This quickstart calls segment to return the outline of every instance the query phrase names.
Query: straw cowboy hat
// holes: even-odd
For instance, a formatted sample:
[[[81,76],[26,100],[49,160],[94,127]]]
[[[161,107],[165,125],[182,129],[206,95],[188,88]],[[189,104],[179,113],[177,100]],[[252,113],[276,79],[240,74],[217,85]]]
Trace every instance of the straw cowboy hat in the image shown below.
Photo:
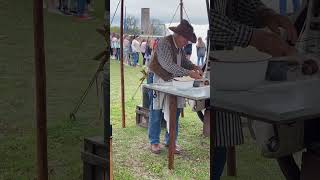
[[[193,43],[196,43],[197,39],[192,26],[191,25],[188,21],[183,19],[178,26],[174,27],[169,27],[169,29],[175,33],[176,33],[183,36],[185,38]]]

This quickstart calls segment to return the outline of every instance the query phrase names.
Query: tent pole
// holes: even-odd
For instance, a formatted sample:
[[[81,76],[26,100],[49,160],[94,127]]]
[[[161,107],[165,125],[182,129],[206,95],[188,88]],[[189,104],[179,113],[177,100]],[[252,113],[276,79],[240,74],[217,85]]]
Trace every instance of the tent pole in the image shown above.
[[[35,59],[35,93],[36,97],[35,99],[36,105],[35,110],[36,108],[36,115],[37,137],[37,176],[39,180],[48,180],[48,171],[47,148],[47,126],[46,103],[46,77],[45,60],[44,37],[43,12],[43,0],[34,0],[34,6],[33,10],[34,20],[34,37]]]
[[[125,102],[124,85],[124,75],[123,58],[123,18],[124,4],[124,0],[121,0],[121,13],[120,30],[120,61],[121,79],[121,96],[122,114],[122,128],[125,128]]]

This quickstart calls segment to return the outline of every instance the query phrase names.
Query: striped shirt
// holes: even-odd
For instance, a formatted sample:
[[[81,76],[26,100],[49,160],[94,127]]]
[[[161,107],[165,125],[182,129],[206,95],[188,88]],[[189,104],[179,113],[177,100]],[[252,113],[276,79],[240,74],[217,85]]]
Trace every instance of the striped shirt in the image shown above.
[[[246,47],[249,45],[254,29],[257,28],[264,27],[263,18],[271,13],[275,13],[274,11],[268,8],[259,0],[215,0],[211,6],[210,15],[209,29],[208,35],[210,39],[210,49],[216,50],[217,49],[229,49],[237,46]],[[217,112],[215,118],[215,125],[216,129],[214,130],[215,146],[232,146],[242,144],[244,141],[240,116],[236,113]],[[207,64],[207,71],[210,71],[210,60]],[[211,99],[211,104],[212,106],[213,99]]]

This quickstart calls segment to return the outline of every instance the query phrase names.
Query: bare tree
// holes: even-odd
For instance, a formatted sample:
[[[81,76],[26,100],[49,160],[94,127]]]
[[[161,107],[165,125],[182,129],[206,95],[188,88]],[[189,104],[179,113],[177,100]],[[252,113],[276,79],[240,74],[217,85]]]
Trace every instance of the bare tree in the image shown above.
[[[135,16],[129,15],[125,20],[124,27],[125,25],[124,30],[124,32],[128,34],[140,34],[140,29],[138,25],[138,23],[139,23],[137,18]]]

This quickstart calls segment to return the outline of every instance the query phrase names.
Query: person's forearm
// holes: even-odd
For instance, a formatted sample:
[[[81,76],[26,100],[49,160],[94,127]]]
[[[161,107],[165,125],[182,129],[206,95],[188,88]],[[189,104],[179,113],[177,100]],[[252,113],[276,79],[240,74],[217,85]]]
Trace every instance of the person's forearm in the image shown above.
[[[182,62],[181,66],[186,69],[189,70],[194,70],[195,69],[195,65],[188,59],[187,59],[185,54],[181,55],[185,58],[182,58]]]

